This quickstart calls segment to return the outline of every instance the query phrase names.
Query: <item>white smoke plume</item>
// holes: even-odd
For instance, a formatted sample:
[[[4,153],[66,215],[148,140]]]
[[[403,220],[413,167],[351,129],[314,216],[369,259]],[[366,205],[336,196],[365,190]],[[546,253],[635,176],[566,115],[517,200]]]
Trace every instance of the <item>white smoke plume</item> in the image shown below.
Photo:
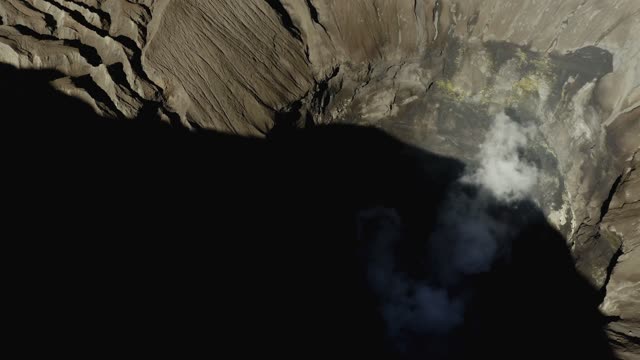
[[[458,295],[453,294],[450,289],[460,284],[467,276],[489,271],[501,249],[510,241],[514,230],[512,225],[499,220],[489,212],[489,207],[496,204],[506,206],[529,197],[537,182],[538,176],[537,168],[523,160],[519,153],[525,150],[535,130],[519,125],[502,112],[496,118],[480,148],[477,168],[464,175],[451,189],[439,213],[436,227],[428,241],[428,252],[425,256],[425,266],[437,275],[430,282],[413,279],[397,269],[393,244],[403,239],[402,221],[393,209],[372,209],[360,215],[360,236],[370,244],[369,283],[383,305],[382,312],[387,324],[389,335],[395,338],[402,338],[402,333],[408,331],[415,334],[438,335],[446,334],[464,322],[464,300]],[[463,185],[473,185],[478,191],[469,192],[463,190]]]
[[[500,201],[511,202],[527,198],[538,181],[538,172],[537,168],[523,161],[519,154],[519,150],[525,148],[535,131],[533,127],[524,127],[515,122],[504,113],[500,113],[495,118],[493,125],[489,131],[484,142],[481,146],[479,155],[480,167],[473,173],[463,178],[463,182],[477,185],[487,190]]]
[[[432,287],[425,283],[413,280],[408,275],[398,271],[394,253],[394,245],[403,237],[401,220],[394,209],[376,208],[360,213],[360,236],[365,237],[370,246],[368,280],[372,288],[384,305],[383,315],[387,323],[389,334],[393,337],[401,337],[404,331],[439,334],[448,332],[462,322],[463,306],[462,301],[458,299],[451,299],[445,289]]]
[[[505,114],[501,113],[496,116],[480,148],[477,168],[461,178],[460,183],[477,187],[479,191],[471,194],[461,190],[459,186],[453,186],[439,214],[439,223],[430,240],[432,260],[442,264],[438,267],[443,283],[454,283],[466,275],[476,274],[488,271],[500,249],[507,245],[514,230],[512,226],[491,215],[488,206],[497,204],[505,206],[529,198],[538,181],[538,169],[522,159],[520,154],[527,146],[535,132],[534,128],[521,126]]]

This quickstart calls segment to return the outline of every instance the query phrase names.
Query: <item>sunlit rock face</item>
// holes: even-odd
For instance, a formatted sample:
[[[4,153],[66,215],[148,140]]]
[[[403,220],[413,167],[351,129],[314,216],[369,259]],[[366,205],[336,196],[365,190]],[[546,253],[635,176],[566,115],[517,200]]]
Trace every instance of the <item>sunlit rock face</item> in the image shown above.
[[[537,179],[529,194],[554,226],[563,233],[571,247],[578,268],[595,286],[607,288],[602,311],[620,318],[612,324],[612,335],[635,341],[620,341],[623,356],[638,339],[639,304],[637,239],[639,225],[637,173],[640,138],[640,2],[634,0],[538,0],[280,0],[212,1],[190,0],[7,0],[0,2],[0,61],[21,68],[54,68],[67,75],[52,82],[61,91],[88,102],[104,116],[133,118],[143,113],[157,114],[159,119],[189,128],[206,128],[243,135],[265,136],[275,127],[300,127],[332,123],[351,123],[377,126],[405,141],[435,153],[462,160],[472,168],[482,164],[480,147],[497,116],[505,115],[528,130],[531,139],[518,157],[536,168]]]

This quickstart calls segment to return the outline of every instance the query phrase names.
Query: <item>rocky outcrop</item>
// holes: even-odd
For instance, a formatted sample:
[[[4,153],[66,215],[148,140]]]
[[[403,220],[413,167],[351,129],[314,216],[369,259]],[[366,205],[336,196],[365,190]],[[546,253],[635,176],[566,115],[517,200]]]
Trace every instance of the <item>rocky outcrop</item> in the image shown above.
[[[616,184],[616,188],[609,204],[607,212],[600,225],[602,237],[619,247],[618,255],[612,262],[612,270],[606,289],[606,296],[602,305],[602,310],[611,320],[608,326],[608,331],[614,345],[622,359],[637,359],[640,352],[640,294],[640,175],[637,171],[640,167],[640,153],[636,153],[624,173]]]
[[[33,1],[9,0],[0,4],[0,17],[2,21],[0,28],[0,61],[22,68],[44,69],[55,69],[68,76],[54,80],[53,85],[65,93],[81,98],[92,105],[98,113],[113,117],[119,116],[132,118],[144,111],[158,112],[164,119],[170,119],[171,112],[165,105],[164,88],[150,79],[143,65],[142,50],[150,37],[153,26],[153,9],[161,9],[161,2],[151,1],[67,1],[45,0]]]
[[[640,144],[640,44],[635,34],[640,32],[640,2],[633,0],[504,1],[500,0],[220,0],[6,0],[0,3],[0,61],[20,68],[55,69],[66,75],[52,82],[61,91],[90,103],[102,116],[133,118],[147,114],[186,128],[206,128],[243,135],[264,136],[278,128],[312,126],[316,124],[351,123],[376,126],[408,142],[435,153],[459,159],[474,167],[479,147],[495,116],[503,112],[524,126],[536,129],[526,159],[537,166],[540,178],[532,196],[552,224],[567,237],[579,270],[598,288],[607,288],[603,310],[614,319],[610,325],[611,337],[625,349],[637,347],[637,289],[637,195],[637,152]]]

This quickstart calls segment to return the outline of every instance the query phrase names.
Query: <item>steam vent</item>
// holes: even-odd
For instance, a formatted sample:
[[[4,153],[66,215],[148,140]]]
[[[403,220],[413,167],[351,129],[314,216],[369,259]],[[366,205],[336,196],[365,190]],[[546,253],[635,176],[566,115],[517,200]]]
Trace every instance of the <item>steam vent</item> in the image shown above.
[[[4,254],[13,261],[6,275],[17,288],[4,292],[16,305],[4,310],[17,316],[12,337],[22,353],[80,357],[138,355],[246,357],[428,359],[640,359],[640,0],[0,0],[0,109],[2,114],[4,239],[13,248]]]

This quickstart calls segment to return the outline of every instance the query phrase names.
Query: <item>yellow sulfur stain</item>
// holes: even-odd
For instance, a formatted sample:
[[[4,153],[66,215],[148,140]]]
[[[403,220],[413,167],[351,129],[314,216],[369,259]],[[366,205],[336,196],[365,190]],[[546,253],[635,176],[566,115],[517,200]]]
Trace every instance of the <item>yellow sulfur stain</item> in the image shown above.
[[[535,74],[538,76],[542,77],[549,78],[553,77],[552,70],[552,65],[549,57],[546,56],[532,61],[533,66],[534,64],[535,70]]]
[[[518,48],[515,55],[518,60],[518,65],[523,66],[528,62],[528,58],[525,52]]]
[[[448,96],[453,98],[457,100],[462,100],[466,95],[464,91],[458,88],[449,80],[440,80],[436,81],[436,86],[441,90]]]
[[[521,79],[515,84],[514,89],[517,93],[521,94],[525,94],[536,93],[539,87],[539,79],[534,76],[530,75]]]

